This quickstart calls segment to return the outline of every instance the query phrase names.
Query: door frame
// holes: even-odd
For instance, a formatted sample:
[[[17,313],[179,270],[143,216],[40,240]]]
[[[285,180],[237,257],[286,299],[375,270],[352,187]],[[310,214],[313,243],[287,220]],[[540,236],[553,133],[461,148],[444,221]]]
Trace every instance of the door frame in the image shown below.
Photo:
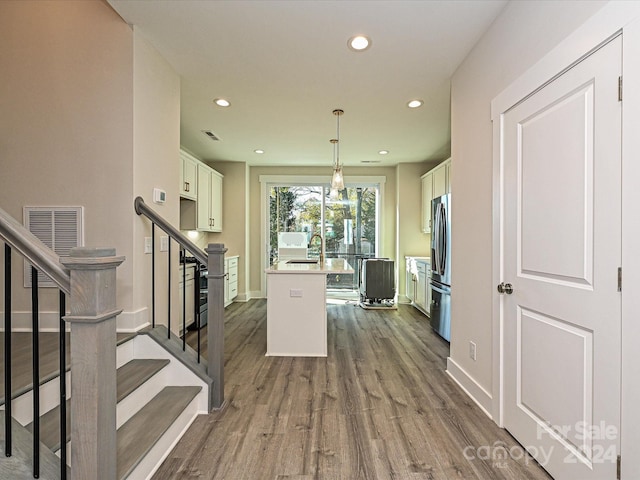
[[[491,101],[491,119],[493,126],[492,276],[493,286],[497,285],[504,279],[503,232],[504,225],[503,202],[503,152],[501,148],[502,121],[504,113],[621,33],[623,43],[622,66],[624,85],[640,85],[640,5],[636,2],[614,2],[605,6]],[[640,200],[640,191],[637,187],[640,180],[640,137],[636,134],[640,127],[640,89],[626,88],[623,92],[622,125],[622,247],[623,287],[622,291],[621,412],[620,432],[621,478],[634,478],[640,471],[640,430],[631,427],[640,424],[640,410],[636,408],[640,400],[640,365],[636,341],[640,336],[640,323],[636,318],[640,312],[640,256],[636,253],[640,245],[640,215],[636,214]],[[494,292],[492,300],[492,357],[491,416],[499,426],[503,426],[504,395],[503,372],[503,309],[501,296]]]

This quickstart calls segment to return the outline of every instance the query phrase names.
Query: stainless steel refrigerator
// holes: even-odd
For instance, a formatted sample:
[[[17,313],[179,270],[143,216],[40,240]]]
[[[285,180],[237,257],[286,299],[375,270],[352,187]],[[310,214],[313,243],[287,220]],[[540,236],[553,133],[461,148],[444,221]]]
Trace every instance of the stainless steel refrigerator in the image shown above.
[[[450,193],[432,200],[431,211],[432,228],[431,241],[431,271],[430,286],[431,292],[430,319],[432,328],[446,340],[450,342],[450,312],[451,290],[451,234]]]

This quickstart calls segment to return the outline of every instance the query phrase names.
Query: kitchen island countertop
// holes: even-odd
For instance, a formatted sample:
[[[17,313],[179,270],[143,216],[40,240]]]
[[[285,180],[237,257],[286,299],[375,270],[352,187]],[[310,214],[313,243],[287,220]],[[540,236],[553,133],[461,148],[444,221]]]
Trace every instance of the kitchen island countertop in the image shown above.
[[[285,260],[277,262],[265,270],[267,274],[348,274],[354,273],[354,270],[347,261],[341,258],[332,258],[324,260],[323,264],[289,263]]]

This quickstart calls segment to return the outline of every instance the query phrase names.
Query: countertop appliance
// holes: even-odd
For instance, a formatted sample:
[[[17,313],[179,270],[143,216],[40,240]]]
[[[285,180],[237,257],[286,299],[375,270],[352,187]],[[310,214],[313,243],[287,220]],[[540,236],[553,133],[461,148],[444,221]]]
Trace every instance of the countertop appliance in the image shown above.
[[[450,194],[446,194],[432,200],[431,209],[432,230],[431,239],[431,270],[430,287],[431,291],[430,320],[433,329],[446,340],[450,342],[450,312],[451,290],[451,233]]]

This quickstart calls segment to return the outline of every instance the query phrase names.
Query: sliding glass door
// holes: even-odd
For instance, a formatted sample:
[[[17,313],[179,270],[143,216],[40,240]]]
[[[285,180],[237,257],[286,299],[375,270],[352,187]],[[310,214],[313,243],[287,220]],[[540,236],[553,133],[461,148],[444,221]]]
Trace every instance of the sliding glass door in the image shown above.
[[[378,246],[380,189],[378,184],[348,184],[342,192],[331,192],[329,185],[275,184],[268,185],[269,204],[268,219],[269,265],[285,253],[293,252],[311,258],[318,258],[324,244],[325,258],[344,258],[357,272],[353,275],[330,275],[327,284],[329,291],[357,291],[359,283],[358,278],[360,259],[377,256]],[[293,245],[285,242],[299,242],[301,250],[292,249]],[[287,232],[298,232],[298,236],[281,236]]]

